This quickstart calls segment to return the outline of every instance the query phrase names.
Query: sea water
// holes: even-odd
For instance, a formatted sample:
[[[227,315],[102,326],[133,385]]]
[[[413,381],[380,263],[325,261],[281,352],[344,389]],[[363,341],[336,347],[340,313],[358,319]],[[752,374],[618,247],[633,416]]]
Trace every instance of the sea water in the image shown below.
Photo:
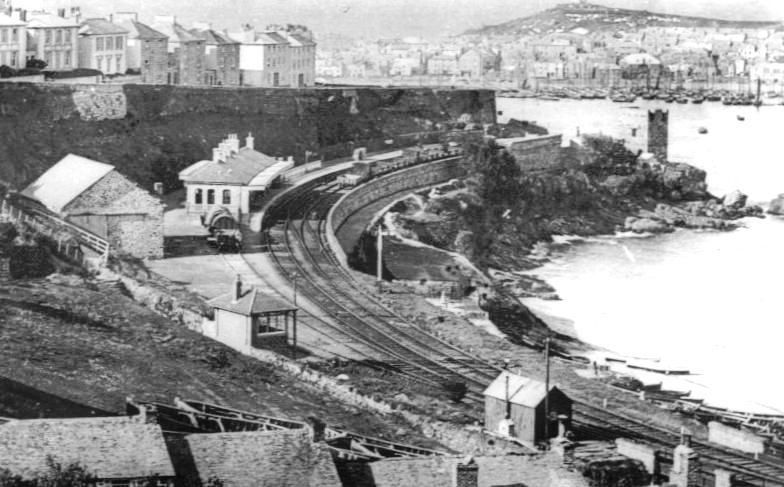
[[[664,386],[688,391],[712,405],[759,412],[784,412],[784,388],[779,386],[784,344],[784,301],[779,283],[784,277],[784,218],[768,216],[764,219],[742,219],[742,228],[729,232],[679,230],[671,234],[639,238],[611,236],[574,242],[544,266],[532,271],[555,287],[562,301],[525,300],[534,309],[573,321],[574,331],[581,340],[624,356],[649,358],[691,370],[696,375],[681,377],[647,374],[646,381],[663,380]],[[535,120],[555,133],[574,136],[578,125],[582,133],[598,132],[626,139],[634,146],[631,128],[647,131],[647,108],[670,109],[670,160],[687,162],[708,171],[709,191],[720,196],[737,188],[748,194],[752,202],[764,203],[784,191],[784,157],[781,150],[784,110],[783,106],[737,107],[708,102],[701,105],[681,105],[652,101],[634,102],[637,109],[603,100],[550,102],[531,99],[498,99],[499,119]],[[698,127],[708,128],[708,134],[698,134]]]

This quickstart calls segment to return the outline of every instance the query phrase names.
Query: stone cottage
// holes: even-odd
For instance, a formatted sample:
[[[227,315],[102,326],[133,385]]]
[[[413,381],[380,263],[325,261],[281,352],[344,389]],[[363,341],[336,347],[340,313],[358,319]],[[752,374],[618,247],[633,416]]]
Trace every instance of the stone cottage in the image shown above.
[[[112,253],[129,255],[140,258],[157,258],[163,256],[163,202],[122,175],[111,165],[69,154],[52,167],[21,192],[22,196],[37,201],[57,216],[109,242]]]

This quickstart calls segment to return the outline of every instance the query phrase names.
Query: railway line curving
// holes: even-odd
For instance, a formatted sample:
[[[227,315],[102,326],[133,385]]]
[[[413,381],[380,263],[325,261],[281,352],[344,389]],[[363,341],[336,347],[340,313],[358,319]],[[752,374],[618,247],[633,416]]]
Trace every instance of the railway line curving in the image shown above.
[[[268,241],[268,248],[282,277],[287,278],[295,274],[301,277],[299,288],[332,319],[319,321],[332,332],[347,334],[374,351],[376,359],[386,360],[394,371],[428,384],[441,385],[451,382],[464,382],[468,388],[466,400],[476,405],[481,402],[481,390],[502,370],[499,366],[448,343],[408,323],[374,296],[343,267],[328,245],[326,218],[330,208],[340,194],[333,176],[309,181],[306,185],[292,188],[274,201],[266,213],[262,227]],[[578,429],[608,438],[627,437],[645,442],[666,452],[679,443],[679,433],[595,405],[582,398],[574,398],[573,425]],[[717,467],[732,472],[738,480],[759,487],[784,487],[784,463],[768,457],[759,458],[714,444],[695,441],[693,447],[701,457],[701,469],[710,476]]]

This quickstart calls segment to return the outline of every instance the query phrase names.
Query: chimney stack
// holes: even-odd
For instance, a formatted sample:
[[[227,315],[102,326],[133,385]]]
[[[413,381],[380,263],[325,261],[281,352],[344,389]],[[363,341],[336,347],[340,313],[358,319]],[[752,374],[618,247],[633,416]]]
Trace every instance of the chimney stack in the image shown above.
[[[473,458],[469,457],[464,463],[457,463],[456,482],[456,487],[478,487],[478,470],[479,468]]]
[[[240,145],[239,144],[239,140],[237,134],[229,134],[227,141],[230,147],[232,155],[233,154],[235,154],[239,152]]]
[[[294,162],[293,156],[288,156],[287,161],[288,162],[292,164],[293,166]]]
[[[223,157],[222,151],[220,147],[215,147],[217,148],[213,148],[213,162],[216,163],[220,163],[224,162]]]
[[[246,138],[246,147],[252,150],[255,150],[254,141],[255,140],[251,134],[250,132]]]
[[[226,140],[223,140],[219,145],[220,148],[223,154],[224,160],[228,160],[231,156],[232,155],[230,143]]]
[[[237,275],[234,282],[233,289],[233,295],[232,297],[234,302],[237,302],[242,296],[242,283],[241,278],[239,274],[237,274]]]
[[[325,433],[326,425],[323,421],[318,418],[312,416],[308,418],[308,422],[310,426],[313,438],[313,442],[319,442],[324,441],[325,437]]]

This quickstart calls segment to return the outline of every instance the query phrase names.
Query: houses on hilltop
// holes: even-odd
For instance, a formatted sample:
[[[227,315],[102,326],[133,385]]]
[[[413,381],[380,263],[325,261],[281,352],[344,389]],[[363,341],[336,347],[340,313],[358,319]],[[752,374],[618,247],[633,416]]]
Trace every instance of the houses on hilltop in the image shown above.
[[[209,86],[307,87],[315,83],[316,44],[311,33],[306,27],[298,25],[272,25],[261,31],[247,25],[235,34],[213,29],[210,24],[198,23],[189,28],[183,25],[173,16],[156,16],[149,24],[141,22],[136,12],[119,12],[104,18],[83,18],[79,8],[59,9],[56,13],[7,8],[0,11],[0,65],[7,68],[3,75],[27,68],[43,69],[48,72],[60,72],[63,79],[71,72],[120,77],[134,83]]]

